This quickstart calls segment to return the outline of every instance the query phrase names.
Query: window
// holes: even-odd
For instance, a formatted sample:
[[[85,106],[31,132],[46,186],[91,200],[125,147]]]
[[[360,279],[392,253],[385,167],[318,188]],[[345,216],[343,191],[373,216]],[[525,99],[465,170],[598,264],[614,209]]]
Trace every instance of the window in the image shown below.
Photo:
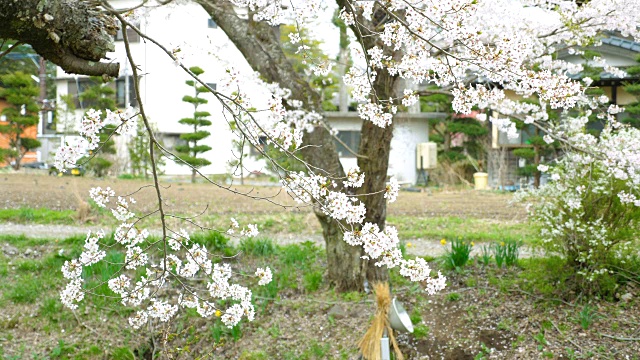
[[[186,141],[180,138],[181,134],[177,133],[165,133],[161,134],[162,143],[163,143],[165,148],[169,149],[171,151],[175,151],[176,147],[186,145],[187,143]]]
[[[74,104],[77,109],[88,109],[92,107],[95,107],[97,103],[97,99],[89,99],[86,97],[81,97],[80,94],[84,93],[88,89],[93,86],[98,84],[89,78],[77,78],[68,81],[68,94],[72,96],[74,100]]]
[[[337,150],[340,157],[356,157],[353,153],[358,151],[361,138],[360,131],[338,131],[337,138],[342,142],[341,144],[338,140],[335,140]],[[348,147],[345,147],[342,143],[343,143]],[[347,148],[351,149],[350,152]]]
[[[210,18],[208,20],[208,27],[211,28],[216,28],[218,27],[214,20]]]
[[[127,27],[127,37],[129,42],[132,43],[138,43],[140,42],[140,38],[139,34],[129,27]],[[115,37],[116,42],[117,41],[123,41],[124,39],[123,34],[121,29],[119,29]],[[140,28],[140,23],[138,22],[134,22],[133,24],[136,28]]]
[[[514,138],[509,138],[505,132],[499,131],[498,140],[499,146],[510,146],[517,147],[526,146],[530,145],[530,138],[536,135],[536,129],[534,125],[527,125],[526,127],[518,131],[518,137]]]
[[[267,137],[265,136],[260,136],[258,140],[259,142],[259,149],[251,144],[250,143],[250,148],[249,155],[252,156],[261,156],[263,151],[264,153],[267,149]]]
[[[131,106],[137,106],[137,100],[135,92],[135,88],[132,75],[127,77],[122,77],[116,80],[116,105],[118,108],[122,108],[126,107],[128,101]],[[127,97],[127,85],[128,87],[128,100]]]

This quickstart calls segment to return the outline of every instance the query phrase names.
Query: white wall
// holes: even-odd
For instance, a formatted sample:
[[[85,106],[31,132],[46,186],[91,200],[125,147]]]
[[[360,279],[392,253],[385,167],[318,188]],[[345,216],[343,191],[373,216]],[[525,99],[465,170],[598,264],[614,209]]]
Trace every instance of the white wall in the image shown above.
[[[395,175],[399,182],[406,182],[411,184],[415,184],[417,179],[416,158],[416,149],[418,143],[428,142],[429,138],[428,119],[397,119],[394,123],[394,132],[391,144],[391,148],[389,164],[389,173]]]
[[[389,165],[387,175],[396,177],[399,182],[406,182],[411,184],[415,184],[417,179],[416,158],[416,152],[417,144],[423,142],[428,142],[428,120],[425,114],[410,114],[402,113],[394,118],[394,131],[391,146]],[[356,113],[348,113],[348,116],[340,117],[338,115],[329,117],[329,122],[331,126],[339,131],[361,131],[362,120],[358,118]],[[357,159],[354,157],[341,157],[340,160],[346,171],[357,164]]]

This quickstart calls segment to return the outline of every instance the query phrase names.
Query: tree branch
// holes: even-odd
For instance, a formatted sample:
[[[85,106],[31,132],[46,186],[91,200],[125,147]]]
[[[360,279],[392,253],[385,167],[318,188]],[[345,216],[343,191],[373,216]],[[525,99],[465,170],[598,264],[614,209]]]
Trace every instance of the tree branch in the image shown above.
[[[117,32],[118,26],[114,18],[106,14],[93,2],[85,0],[74,1],[64,0],[51,0],[47,1],[33,0],[23,0],[19,1],[0,1],[0,39],[13,39],[31,46],[39,55],[61,67],[65,72],[94,76],[102,76],[117,77],[119,73],[119,63],[100,62],[106,58],[107,53],[114,50],[113,37]]]

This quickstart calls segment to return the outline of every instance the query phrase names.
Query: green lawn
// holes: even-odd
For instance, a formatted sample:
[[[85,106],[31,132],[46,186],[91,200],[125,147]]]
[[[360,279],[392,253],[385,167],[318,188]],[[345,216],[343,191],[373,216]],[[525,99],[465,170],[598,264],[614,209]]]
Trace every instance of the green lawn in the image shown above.
[[[33,224],[73,224],[75,221],[75,216],[76,212],[72,210],[52,210],[45,208],[20,208],[16,209],[0,209],[0,222],[26,223]]]
[[[389,216],[387,220],[388,224],[396,226],[399,232],[400,237],[404,239],[416,238],[431,239],[438,240],[442,238],[450,239],[460,237],[467,240],[482,242],[499,241],[522,241],[528,244],[535,244],[539,243],[539,228],[533,224],[525,222],[500,222],[483,219],[452,217],[433,217]]]

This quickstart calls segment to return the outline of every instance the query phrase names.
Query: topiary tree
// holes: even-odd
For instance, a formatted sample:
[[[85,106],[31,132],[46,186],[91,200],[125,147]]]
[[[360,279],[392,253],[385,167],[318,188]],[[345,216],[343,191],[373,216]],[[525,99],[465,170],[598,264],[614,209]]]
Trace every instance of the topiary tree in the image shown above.
[[[39,108],[36,102],[36,97],[39,93],[39,90],[30,76],[22,72],[16,72],[16,73],[0,76],[0,82],[2,86],[0,89],[0,97],[4,97],[9,106],[1,112],[6,118],[6,122],[0,124],[0,133],[8,139],[9,149],[0,149],[0,157],[12,162],[15,170],[20,169],[21,162],[26,153],[39,147],[41,144],[35,137],[36,132],[29,133],[29,129],[37,126],[39,119],[38,114]]]
[[[197,169],[212,163],[208,160],[197,156],[212,149],[210,146],[199,144],[204,138],[205,140],[211,133],[200,128],[211,125],[213,123],[206,118],[210,116],[210,113],[205,111],[198,111],[199,106],[209,102],[199,95],[208,91],[205,87],[199,86],[192,80],[187,80],[185,83],[194,89],[195,96],[185,95],[182,99],[182,101],[192,104],[194,108],[193,117],[180,119],[179,123],[186,125],[190,125],[193,129],[192,133],[181,134],[180,138],[186,142],[184,145],[179,145],[175,147],[181,159],[193,167],[192,171],[191,182],[195,183]],[[198,67],[191,67],[190,70],[199,77],[205,71]]]
[[[109,160],[108,155],[116,154],[115,142],[113,138],[116,126],[112,124],[106,124],[98,134],[100,146],[90,153],[91,157],[84,159],[82,163],[86,163],[87,168],[92,171],[98,177],[104,176],[108,170],[114,164]],[[92,85],[79,94],[79,99],[84,108],[92,108],[96,110],[101,110],[101,117],[103,121],[106,117],[106,110],[116,111],[115,91],[108,83],[104,83],[100,78],[92,78]]]

